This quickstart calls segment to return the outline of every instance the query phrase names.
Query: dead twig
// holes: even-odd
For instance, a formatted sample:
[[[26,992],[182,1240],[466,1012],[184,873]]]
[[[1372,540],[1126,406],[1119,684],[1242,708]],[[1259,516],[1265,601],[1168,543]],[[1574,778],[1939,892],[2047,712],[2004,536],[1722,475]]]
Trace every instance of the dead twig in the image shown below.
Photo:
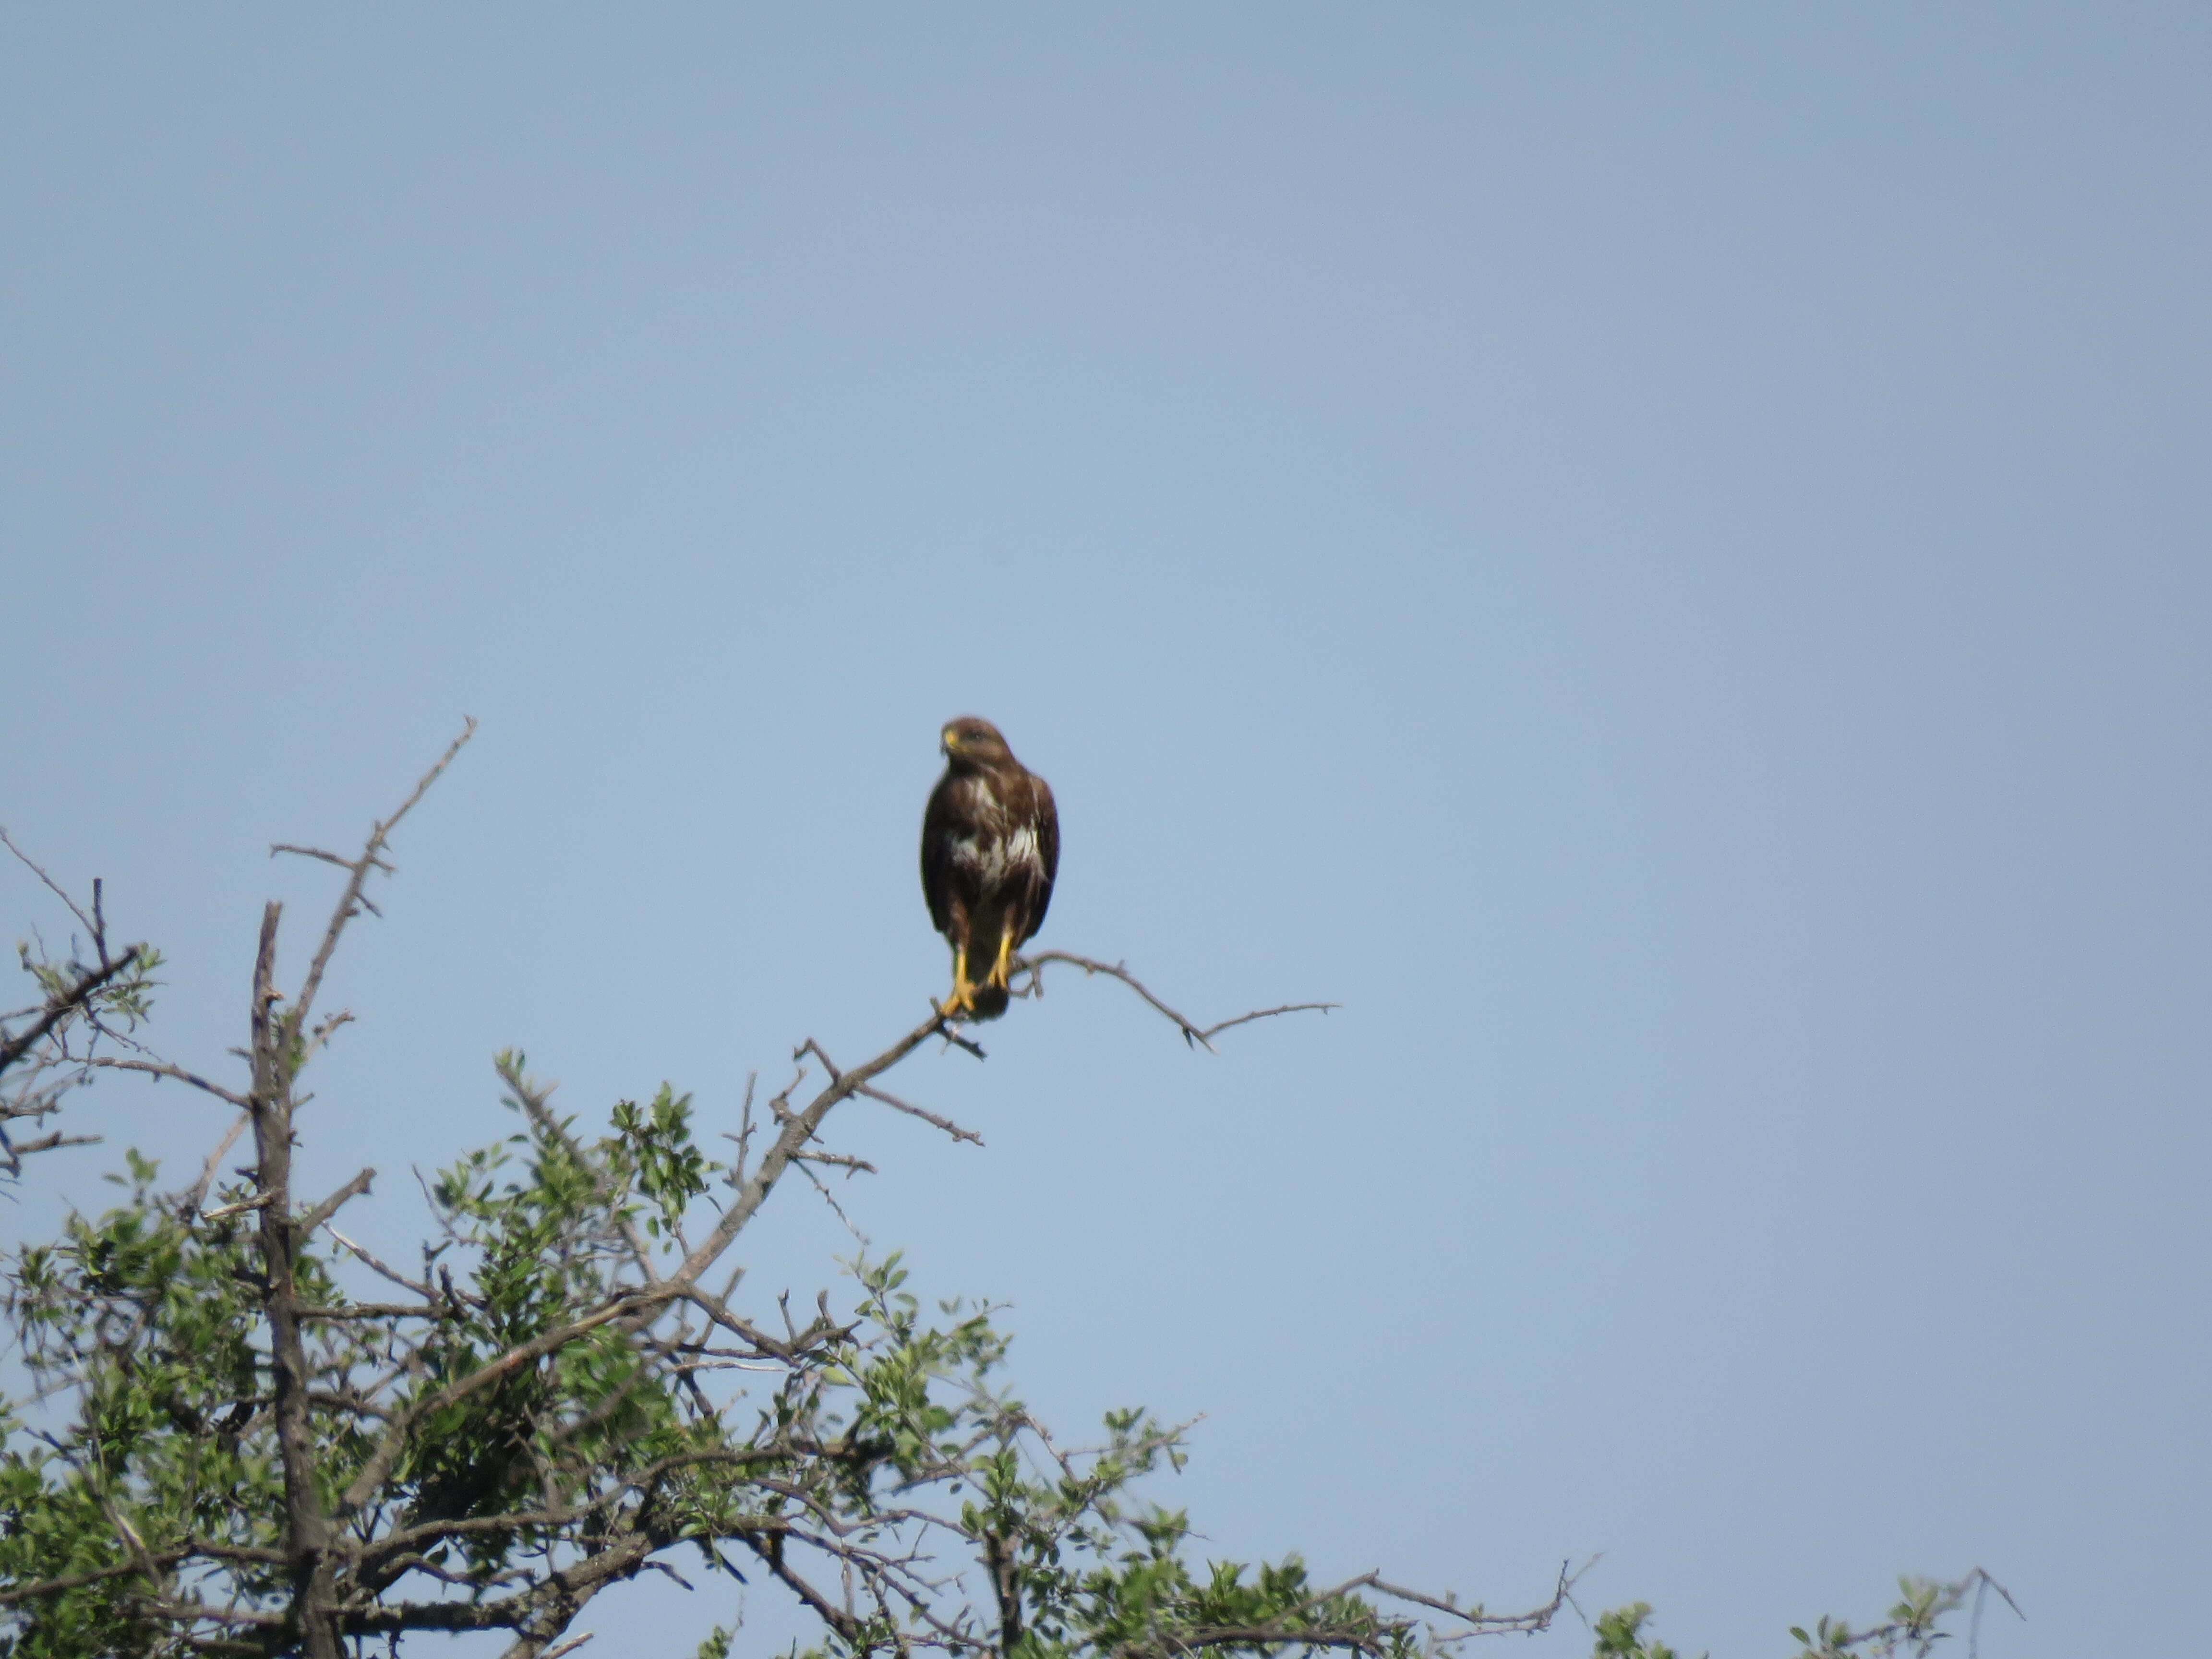
[[[205,1213],[203,1218],[210,1221],[222,1219],[233,1215],[261,1210],[270,1202],[269,1195],[265,1194],[253,1198],[220,1206]]]
[[[809,1165],[817,1164],[844,1168],[850,1173],[878,1174],[878,1167],[866,1160],[850,1155],[823,1152],[796,1153],[794,1161]]]
[[[858,1093],[929,1123],[957,1140],[969,1142],[980,1146],[985,1143],[978,1133],[965,1128],[951,1120],[913,1104],[872,1085],[864,1085]]]
[[[330,1218],[343,1205],[352,1198],[368,1191],[376,1171],[372,1168],[365,1168],[350,1181],[301,1218],[296,1224],[296,1236],[303,1240]]]
[[[11,1173],[20,1173],[20,1159],[35,1153],[60,1147],[101,1144],[104,1138],[98,1135],[70,1135],[57,1131],[33,1139],[18,1142],[11,1140],[6,1134],[3,1127],[0,1127],[0,1157],[8,1162]]]
[[[187,1216],[198,1212],[211,1186],[221,1161],[250,1121],[250,1113],[242,1111],[207,1157],[198,1178],[179,1201],[179,1212]]]
[[[323,1223],[323,1229],[339,1244],[380,1276],[428,1300],[436,1300],[436,1291],[426,1282],[411,1279],[392,1269],[363,1247],[329,1224],[327,1220]]]
[[[252,1109],[249,1097],[223,1087],[174,1064],[112,1056],[97,1056],[86,1062],[97,1068],[125,1070],[155,1077],[177,1079],[246,1111]]]
[[[1213,1051],[1210,1037],[1239,1024],[1297,1012],[1328,1012],[1342,1005],[1327,1002],[1306,1002],[1248,1012],[1203,1028],[1160,999],[1119,963],[1111,964],[1057,949],[1014,959],[1015,971],[1027,973],[1030,981],[1015,993],[1021,996],[1042,996],[1043,964],[1057,961],[1080,969],[1088,975],[1103,975],[1120,981],[1177,1026],[1186,1042]]]
[[[62,902],[95,941],[96,945],[103,930],[94,916],[88,915],[51,875],[12,840],[4,825],[0,825],[0,843]]]
[[[1978,1659],[1979,1626],[1986,1592],[1993,1589],[2022,1622],[2026,1622],[2026,1614],[2008,1590],[1978,1565],[1960,1584],[1972,1583],[1975,1586],[1974,1603],[1970,1620],[1968,1659]]]
[[[360,908],[374,909],[365,902],[362,890],[372,870],[391,871],[392,866],[383,856],[391,833],[426,793],[477,731],[477,721],[466,716],[463,731],[417,781],[410,793],[389,817],[374,823],[360,857],[349,861],[320,850],[284,844],[272,846],[271,857],[283,850],[338,864],[350,871],[349,878],[334,909],[286,1022],[290,1036],[296,1041],[311,1012],[326,970],[345,926]]]

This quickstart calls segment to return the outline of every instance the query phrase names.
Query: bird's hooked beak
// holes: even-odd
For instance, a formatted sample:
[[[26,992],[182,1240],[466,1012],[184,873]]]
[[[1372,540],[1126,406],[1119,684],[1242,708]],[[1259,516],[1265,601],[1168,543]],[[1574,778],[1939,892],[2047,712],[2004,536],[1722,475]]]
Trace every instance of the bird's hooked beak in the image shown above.
[[[954,729],[949,726],[943,729],[940,733],[940,751],[949,758],[956,754],[957,747],[957,736]]]

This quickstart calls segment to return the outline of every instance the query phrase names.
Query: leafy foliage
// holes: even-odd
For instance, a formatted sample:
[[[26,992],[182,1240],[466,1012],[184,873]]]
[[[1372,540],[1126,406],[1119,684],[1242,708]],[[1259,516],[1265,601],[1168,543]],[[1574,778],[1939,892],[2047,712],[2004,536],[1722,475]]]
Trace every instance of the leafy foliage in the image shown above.
[[[1983,1599],[1992,1590],[2016,1613],[2020,1610],[2002,1587],[1978,1566],[1960,1580],[1950,1582],[1907,1576],[1899,1579],[1900,1598],[1882,1624],[1856,1632],[1844,1621],[1824,1615],[1811,1631],[1792,1626],[1789,1633],[1801,1646],[1797,1659],[1894,1659],[1901,1654],[1923,1659],[1952,1634],[1942,1628],[1943,1619],[1973,1601],[1978,1616]]]
[[[1601,1614],[1596,1624],[1593,1659],[1680,1659],[1676,1650],[1662,1642],[1642,1636],[1643,1628],[1652,1614],[1650,1604],[1640,1601]]]
[[[849,1263],[853,1310],[768,1334],[712,1297],[655,1305],[639,1292],[665,1278],[691,1211],[732,1173],[693,1146],[689,1101],[665,1090],[648,1104],[618,1106],[608,1133],[585,1145],[510,1055],[501,1060],[522,1132],[455,1163],[432,1186],[441,1230],[416,1275],[382,1269],[410,1301],[357,1300],[342,1281],[365,1270],[338,1243],[302,1244],[294,1270],[313,1330],[309,1382],[322,1503],[345,1523],[336,1586],[347,1632],[505,1627],[542,1644],[566,1626],[586,1586],[630,1577],[659,1552],[689,1551],[712,1573],[765,1568],[818,1613],[825,1656],[927,1644],[961,1652],[1162,1654],[1201,1645],[1256,1653],[1291,1642],[1410,1656],[1419,1627],[1356,1592],[1315,1587],[1301,1563],[1193,1565],[1186,1517],[1134,1498],[1133,1483],[1183,1458],[1181,1434],[1135,1409],[1109,1414],[1097,1447],[1065,1449],[995,1381],[1007,1347],[988,1309],[947,1304],[925,1317],[897,1258]],[[15,1256],[5,1300],[36,1395],[71,1402],[65,1423],[33,1429],[39,1408],[18,1406],[0,1463],[0,1579],[12,1586],[0,1651],[13,1657],[282,1650],[293,1632],[267,1334],[244,1184],[224,1189],[207,1212],[154,1189],[154,1167],[134,1160],[127,1201]],[[941,1564],[956,1553],[975,1561],[983,1594]]]

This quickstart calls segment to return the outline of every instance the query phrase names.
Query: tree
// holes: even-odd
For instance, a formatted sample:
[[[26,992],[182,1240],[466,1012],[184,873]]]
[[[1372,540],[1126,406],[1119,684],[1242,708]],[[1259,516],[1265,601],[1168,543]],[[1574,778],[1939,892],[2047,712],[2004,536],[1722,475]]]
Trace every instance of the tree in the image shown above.
[[[95,884],[87,960],[24,951],[43,998],[10,1019],[8,1115],[44,1120],[73,1084],[110,1068],[174,1079],[234,1109],[235,1121],[190,1186],[163,1191],[155,1165],[129,1153],[126,1202],[14,1255],[4,1301],[29,1387],[0,1419],[0,1656],[299,1654],[325,1659],[417,1632],[503,1632],[511,1659],[550,1659],[590,1640],[574,1623],[599,1591],[644,1572],[767,1575],[812,1613],[825,1656],[935,1651],[986,1659],[1340,1649],[1399,1659],[1488,1633],[1544,1629],[1571,1601],[1568,1572],[1543,1606],[1507,1615],[1365,1575],[1319,1585],[1297,1558],[1256,1565],[1193,1560],[1186,1517],[1143,1500],[1136,1483],[1185,1456],[1181,1431],[1138,1409],[1109,1413],[1096,1444],[1066,1446],[998,1382],[1007,1343],[986,1306],[919,1307],[897,1256],[853,1262],[848,1307],[747,1304],[728,1257],[788,1175],[858,1164],[822,1139],[837,1107],[866,1099],[972,1139],[957,1122],[890,1094],[879,1079],[933,1040],[981,1052],[969,1034],[934,1014],[869,1060],[842,1068],[810,1038],[781,1093],[745,1108],[728,1164],[696,1145],[688,1096],[617,1103],[603,1132],[558,1114],[520,1054],[496,1061],[519,1129],[507,1143],[461,1155],[432,1185],[436,1233],[404,1267],[381,1261],[336,1225],[375,1172],[305,1202],[291,1182],[301,1076],[349,1014],[317,1012],[327,969],[398,826],[467,740],[466,731],[354,856],[291,847],[343,872],[343,890],[292,994],[279,989],[280,906],[264,909],[246,1018],[247,1079],[234,1088],[140,1048],[156,956],[143,945],[111,956]],[[1024,994],[1057,962],[1125,982],[1194,1043],[1275,1008],[1200,1029],[1115,965],[1046,951],[1022,963]],[[1601,1659],[1668,1659],[1638,1606],[1599,1620]],[[1823,1623],[1807,1653],[1914,1651]],[[1910,1639],[1958,1604],[1973,1578],[1917,1601]],[[253,1159],[244,1180],[217,1181],[224,1154],[250,1132]],[[732,1633],[716,1630],[700,1654],[727,1654]],[[52,1134],[14,1155],[82,1139]]]

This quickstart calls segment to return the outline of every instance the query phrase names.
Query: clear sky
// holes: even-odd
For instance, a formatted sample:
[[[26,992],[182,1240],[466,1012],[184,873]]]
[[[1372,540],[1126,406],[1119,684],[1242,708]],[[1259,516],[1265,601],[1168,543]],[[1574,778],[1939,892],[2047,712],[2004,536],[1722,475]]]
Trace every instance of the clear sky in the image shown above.
[[[158,1041],[209,1067],[238,1039],[260,900],[328,901],[324,872],[270,864],[272,840],[356,841],[471,713],[482,735],[399,840],[400,872],[334,987],[361,1018],[323,1073],[303,1181],[384,1169],[363,1231],[411,1237],[421,1200],[406,1172],[505,1133],[488,1056],[520,1044],[580,1113],[672,1079],[716,1129],[805,1036],[859,1055],[908,1028],[947,977],[914,872],[940,720],[986,714],[1059,794],[1066,852],[1045,943],[1119,959],[1202,1015],[1310,997],[1345,1005],[1190,1052],[1115,987],[1064,982],[990,1031],[990,1060],[918,1060],[903,1086],[984,1133],[981,1152],[849,1109],[845,1142],[884,1166],[847,1207],[932,1289],[1006,1297],[1025,1397],[1065,1425],[1127,1401],[1204,1417],[1189,1472],[1163,1487],[1229,1556],[1285,1551],[1518,1607],[1542,1600],[1559,1560],[1603,1550],[1585,1601],[1654,1601],[1662,1637],[1725,1659],[1780,1652],[1790,1621],[1884,1606],[1897,1571],[1993,1571],[2030,1615],[1984,1627],[1990,1659],[2196,1651],[2211,1532],[2211,1073],[2212,9],[2007,4],[11,8],[0,17],[0,821],[173,959]],[[194,1161],[220,1123],[180,1091],[102,1086],[77,1121]],[[655,1582],[613,1607],[630,1652],[684,1653],[729,1601]],[[811,1292],[848,1239],[791,1192],[750,1283]],[[7,1226],[106,1200],[96,1152],[45,1159]],[[0,871],[7,933],[57,916],[16,872]],[[1574,1625],[1521,1652],[1587,1650]]]

